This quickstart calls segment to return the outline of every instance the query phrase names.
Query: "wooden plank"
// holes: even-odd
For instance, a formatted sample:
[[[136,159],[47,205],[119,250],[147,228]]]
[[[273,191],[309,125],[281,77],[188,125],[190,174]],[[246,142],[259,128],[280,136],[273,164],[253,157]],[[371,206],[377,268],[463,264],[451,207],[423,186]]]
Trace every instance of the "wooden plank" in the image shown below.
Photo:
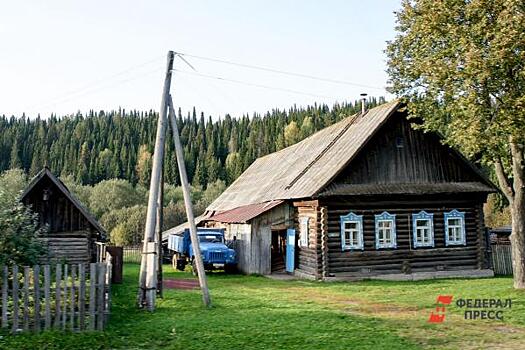
[[[85,306],[86,300],[85,289],[86,285],[85,272],[85,264],[81,263],[83,264],[79,264],[79,319],[79,330],[84,330],[85,326],[84,321],[85,323]]]
[[[97,330],[103,330],[104,326],[104,320],[105,314],[104,316],[105,306],[105,291],[106,265],[103,263],[98,263],[97,266],[97,281],[97,290]]]
[[[68,269],[68,265],[66,264],[64,265],[63,278],[63,304],[61,312],[62,314],[61,324],[61,328],[64,330],[66,329],[67,313],[67,307],[68,301],[67,293]]]
[[[56,277],[55,284],[55,317],[54,324],[55,328],[59,328],[60,324],[61,312],[61,292],[62,268],[61,264],[57,264],[55,273]]]
[[[1,327],[3,328],[7,328],[8,326],[8,319],[7,315],[8,303],[8,279],[9,275],[8,272],[8,268],[6,265],[2,266],[2,306]]]
[[[36,332],[40,331],[40,266],[36,264],[33,268],[33,280],[34,302],[34,329]]]
[[[95,311],[96,302],[95,298],[96,296],[96,277],[97,277],[96,273],[97,269],[96,267],[96,263],[91,263],[90,266],[90,285],[89,308],[89,312],[90,316],[89,321],[89,330],[95,330],[96,310]]]
[[[107,262],[106,267],[106,272],[105,291],[106,295],[105,310],[105,318],[104,322],[107,323],[108,319],[109,319],[111,303],[111,285],[113,276],[112,275],[112,264]]]
[[[24,270],[23,295],[23,328],[25,331],[29,330],[29,288],[30,270],[29,266],[24,266]]]
[[[45,317],[44,325],[44,329],[47,330],[51,327],[51,312],[50,307],[51,302],[50,283],[51,276],[50,273],[50,267],[49,265],[45,265],[43,266],[44,270],[44,298],[45,302],[44,311],[44,319]]]
[[[75,306],[76,308],[75,302],[76,298],[75,287],[76,274],[75,265],[71,265],[71,279],[70,300],[70,327],[73,332],[75,329]]]
[[[13,269],[13,286],[12,290],[13,302],[13,326],[12,328],[13,332],[17,332],[19,327],[19,279],[18,266],[14,264]]]

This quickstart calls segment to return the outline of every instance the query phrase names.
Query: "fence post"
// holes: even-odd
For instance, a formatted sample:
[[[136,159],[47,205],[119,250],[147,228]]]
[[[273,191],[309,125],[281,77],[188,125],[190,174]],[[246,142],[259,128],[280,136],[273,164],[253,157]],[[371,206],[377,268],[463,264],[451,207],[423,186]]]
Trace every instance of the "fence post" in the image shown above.
[[[19,325],[19,291],[18,270],[18,266],[14,264],[13,269],[13,286],[12,290],[13,300],[13,332],[17,332]]]
[[[80,282],[79,287],[79,328],[80,330],[84,330],[85,314],[85,301],[86,303],[85,294],[85,286],[86,282],[85,275],[85,267],[84,263],[80,263],[82,264],[79,264],[79,278]]]
[[[40,266],[36,264],[33,268],[33,278],[34,300],[34,329],[37,333],[40,329]]]
[[[97,298],[97,330],[103,330],[104,324],[104,306],[105,300],[104,296],[105,292],[106,265],[103,263],[99,263],[97,266],[98,281],[97,285],[98,289]]]
[[[62,318],[61,327],[64,331],[66,329],[67,311],[67,299],[68,301],[67,294],[67,290],[68,270],[68,266],[66,263],[64,266],[63,277],[63,282],[64,280],[63,286],[63,297]]]
[[[75,331],[75,302],[76,298],[75,289],[75,280],[76,278],[75,265],[71,265],[71,279],[70,300],[70,321],[71,331]]]
[[[24,280],[23,285],[24,283],[23,290],[23,326],[26,331],[29,329],[29,284],[30,270],[28,266],[24,266]]]
[[[44,265],[44,287],[45,309],[45,324],[44,326],[46,330],[50,328],[51,324],[50,302],[51,295],[50,294],[50,266],[48,265]]]
[[[4,328],[8,327],[7,311],[8,305],[8,268],[5,264],[2,268],[2,321],[1,325],[3,329]]]
[[[54,324],[55,328],[59,328],[60,326],[61,312],[61,286],[62,272],[62,268],[61,264],[57,264],[55,274],[56,274],[55,291],[55,317]]]
[[[97,270],[96,267],[96,263],[91,263],[90,266],[90,287],[89,308],[90,318],[89,325],[89,329],[94,331],[95,327],[95,320],[96,316],[95,312],[96,300],[95,302],[96,292],[96,274]]]

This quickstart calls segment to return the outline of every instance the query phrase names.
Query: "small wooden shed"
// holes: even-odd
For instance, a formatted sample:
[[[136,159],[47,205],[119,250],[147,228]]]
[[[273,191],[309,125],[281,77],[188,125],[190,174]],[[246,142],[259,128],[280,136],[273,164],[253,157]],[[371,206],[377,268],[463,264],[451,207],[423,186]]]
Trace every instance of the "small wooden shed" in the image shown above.
[[[281,269],[286,260],[286,270],[298,276],[320,279],[341,278],[385,278],[410,279],[446,276],[492,276],[488,263],[482,206],[488,194],[497,190],[482,172],[457,151],[442,144],[439,135],[413,129],[402,104],[397,100],[346,118],[296,144],[258,159],[223,193],[209,206],[200,225],[226,227],[228,235],[236,237],[241,270],[248,273],[268,274]]]
[[[47,247],[49,253],[47,257],[42,257],[42,260],[72,263],[96,262],[97,242],[104,242],[106,238],[106,232],[91,213],[82,205],[68,189],[46,166],[32,180],[21,196],[22,202],[30,207],[38,216],[40,226],[45,227],[45,233],[41,239]]]

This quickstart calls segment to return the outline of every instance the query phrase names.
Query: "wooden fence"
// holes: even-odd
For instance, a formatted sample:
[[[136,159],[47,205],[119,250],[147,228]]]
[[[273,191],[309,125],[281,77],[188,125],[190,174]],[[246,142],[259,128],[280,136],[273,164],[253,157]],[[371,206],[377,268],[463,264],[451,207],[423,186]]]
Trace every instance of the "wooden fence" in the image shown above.
[[[503,245],[504,244],[492,244],[491,247],[491,255],[493,270],[495,275],[513,275],[512,266],[512,261],[511,246],[507,244]]]
[[[126,247],[123,247],[123,262],[126,263],[141,263],[142,251],[143,247],[141,246],[130,246]]]
[[[29,267],[9,266],[0,266],[1,282],[1,327],[15,332],[28,331],[32,330],[36,332],[53,328],[58,329],[75,331],[92,330],[103,330],[109,316],[110,305],[111,261],[102,263],[82,264],[57,265],[53,266],[48,265]]]

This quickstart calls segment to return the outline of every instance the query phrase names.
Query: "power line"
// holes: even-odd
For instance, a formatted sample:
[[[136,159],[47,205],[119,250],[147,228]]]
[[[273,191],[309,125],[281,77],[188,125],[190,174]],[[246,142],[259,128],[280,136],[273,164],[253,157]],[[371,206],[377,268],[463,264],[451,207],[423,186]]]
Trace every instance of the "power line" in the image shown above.
[[[182,73],[194,75],[206,78],[212,79],[229,82],[249,86],[271,90],[282,91],[295,94],[317,97],[336,99],[339,98],[331,96],[317,94],[301,91],[284,88],[253,83],[248,82],[244,81],[231,79],[218,76],[209,75],[196,72],[186,71],[181,70],[177,69],[172,70]]]
[[[84,89],[72,95],[66,95],[60,99],[56,99],[51,102],[44,104],[36,105],[40,107],[44,107],[53,106],[58,103],[65,103],[78,98],[92,94],[111,87],[118,86],[122,84],[142,78],[153,73],[160,72],[163,68],[157,67],[156,69],[147,71],[141,74],[137,75],[121,80],[101,86],[95,87],[91,89]]]
[[[191,57],[196,59],[205,60],[213,62],[231,65],[274,73],[314,80],[322,81],[337,84],[347,85],[357,87],[380,90],[385,90],[384,88],[363,84],[338,79],[326,78],[300,73],[287,71],[266,67],[259,66],[231,61],[222,59],[201,56],[178,52],[175,53],[181,58],[184,56]]]
[[[39,107],[46,107],[58,103],[62,103],[85,95],[87,94],[83,92],[91,88],[107,81],[125,75],[130,72],[137,69],[151,64],[160,60],[164,56],[158,56],[153,59],[131,66],[121,71],[111,75],[90,82],[77,89],[71,90],[70,91],[55,97],[51,99],[46,102],[38,103],[29,107],[32,109]],[[120,82],[126,82],[130,80],[134,80],[136,78],[130,78]],[[148,74],[152,72],[150,71],[145,73]],[[86,93],[89,94],[93,92],[93,91]],[[143,74],[139,75],[142,76]]]

